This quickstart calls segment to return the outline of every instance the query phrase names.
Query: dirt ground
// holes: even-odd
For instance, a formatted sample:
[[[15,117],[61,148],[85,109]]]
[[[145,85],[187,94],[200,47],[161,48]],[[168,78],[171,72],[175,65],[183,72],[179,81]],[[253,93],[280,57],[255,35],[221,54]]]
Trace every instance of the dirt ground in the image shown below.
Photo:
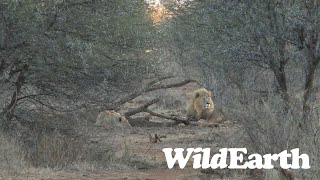
[[[43,173],[35,171],[12,179],[42,179],[46,180],[53,179],[81,179],[85,180],[90,179],[125,179],[129,180],[146,179],[162,180],[191,179],[255,179],[253,175],[246,172],[225,170],[217,170],[206,173],[200,169],[192,169],[192,157],[189,161],[187,165],[184,169],[180,169],[177,165],[172,169],[168,169],[162,149],[167,147],[176,148],[200,147],[205,148],[211,148],[213,154],[225,145],[223,144],[238,135],[239,126],[227,122],[218,127],[215,127],[179,126],[166,127],[164,123],[160,123],[155,127],[133,127],[122,132],[106,130],[97,130],[96,136],[91,139],[98,142],[102,145],[109,146],[119,149],[115,155],[119,157],[128,155],[137,160],[130,168],[126,168],[121,170],[117,169],[113,169],[88,171],[56,171]],[[155,135],[156,133],[160,138],[161,142],[154,143],[150,142],[149,134]]]

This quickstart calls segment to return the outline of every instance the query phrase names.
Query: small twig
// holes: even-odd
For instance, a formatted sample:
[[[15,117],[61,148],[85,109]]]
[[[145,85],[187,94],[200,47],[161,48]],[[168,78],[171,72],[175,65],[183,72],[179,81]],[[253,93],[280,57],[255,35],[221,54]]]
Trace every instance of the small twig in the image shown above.
[[[159,142],[157,141],[162,142],[160,138],[159,138],[157,134],[155,134],[154,138],[149,132],[149,140],[151,143],[155,143]]]
[[[155,139],[156,141],[159,140],[157,141],[162,142],[160,138],[159,138],[157,134],[155,134]]]
[[[145,154],[146,156],[147,154],[150,150],[153,144],[151,144]],[[151,135],[151,134],[150,133],[150,135]]]

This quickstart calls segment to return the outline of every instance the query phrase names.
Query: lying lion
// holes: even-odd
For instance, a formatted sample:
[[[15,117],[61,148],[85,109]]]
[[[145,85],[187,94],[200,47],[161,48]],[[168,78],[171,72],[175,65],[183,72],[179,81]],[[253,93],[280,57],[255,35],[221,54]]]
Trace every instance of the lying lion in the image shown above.
[[[195,90],[192,97],[188,103],[187,104],[187,118],[193,120],[197,120],[196,124],[199,125],[206,125],[215,124],[223,121],[224,120],[224,116],[221,110],[217,110],[214,105],[213,101],[211,97],[211,92],[209,91],[204,88],[200,88],[200,89]]]
[[[131,127],[131,126],[128,121],[125,117],[120,115],[119,113],[112,110],[113,111],[105,110],[107,111],[100,112],[97,117],[97,119],[95,125],[98,126],[103,127],[108,129],[119,128],[127,127]]]

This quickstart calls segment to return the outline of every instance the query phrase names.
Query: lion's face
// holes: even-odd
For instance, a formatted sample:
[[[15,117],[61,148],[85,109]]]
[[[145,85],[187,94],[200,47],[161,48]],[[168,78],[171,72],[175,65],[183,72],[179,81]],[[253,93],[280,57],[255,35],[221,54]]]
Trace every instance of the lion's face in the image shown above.
[[[119,113],[119,116],[115,118],[117,118],[117,122],[118,120],[119,122],[120,123],[124,126],[131,126],[128,121],[123,115],[122,117]]]
[[[131,126],[126,118],[120,114],[114,111],[106,111],[102,112],[98,115],[97,120],[95,124],[99,126],[112,127],[120,127]]]
[[[196,92],[195,96],[195,100],[197,104],[197,106],[207,110],[210,110],[214,108],[214,106],[211,96],[211,92],[202,90],[203,91],[200,91]]]

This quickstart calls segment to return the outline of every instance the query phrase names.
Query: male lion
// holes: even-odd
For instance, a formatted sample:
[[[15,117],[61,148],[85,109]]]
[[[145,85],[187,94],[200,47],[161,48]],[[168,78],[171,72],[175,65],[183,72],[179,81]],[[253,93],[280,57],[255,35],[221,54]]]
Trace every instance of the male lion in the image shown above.
[[[199,121],[199,123],[205,122],[212,123],[217,123],[223,121],[224,118],[222,112],[214,108],[214,104],[211,97],[211,92],[209,91],[204,88],[200,88],[200,89],[195,90],[192,97],[188,103],[187,106],[187,118]]]
[[[97,119],[95,125],[97,126],[101,126],[109,129],[116,128],[131,127],[131,126],[128,121],[125,117],[120,115],[119,113],[112,110],[113,111],[111,111],[105,110],[107,111],[100,112],[97,117]]]
[[[203,88],[195,90],[191,99],[188,103],[187,106],[187,115],[188,119],[193,119],[197,120],[204,119],[208,119],[209,117],[212,113],[214,109],[214,105],[211,96],[211,92],[206,90],[205,88]]]

